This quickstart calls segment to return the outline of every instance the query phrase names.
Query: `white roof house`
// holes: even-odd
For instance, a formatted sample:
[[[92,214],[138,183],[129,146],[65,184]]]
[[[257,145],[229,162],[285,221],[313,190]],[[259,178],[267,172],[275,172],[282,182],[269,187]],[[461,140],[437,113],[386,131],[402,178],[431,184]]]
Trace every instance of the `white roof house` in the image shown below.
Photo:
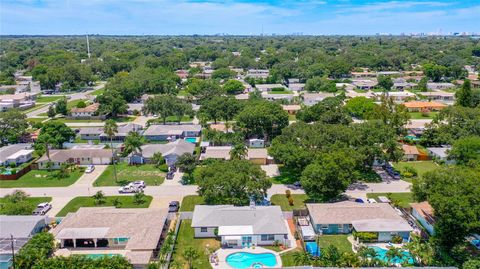
[[[232,146],[209,146],[205,148],[205,152],[200,155],[200,160],[213,159],[220,159],[229,160],[230,158],[230,152],[232,148]]]
[[[264,92],[270,91],[275,88],[283,88],[284,90],[288,90],[287,89],[284,85],[280,84],[256,84],[255,86],[259,91]]]
[[[0,148],[0,165],[7,165],[12,162],[16,163],[17,164],[21,163],[26,162],[31,159],[31,155],[33,151],[32,149],[32,145],[30,144],[25,143],[22,143],[18,144],[14,144],[5,146]]]
[[[302,94],[303,102],[306,106],[311,106],[316,104],[322,101],[326,98],[336,96],[332,93],[327,93],[321,92],[323,93],[304,93]]]
[[[11,254],[12,250],[12,245],[10,239],[12,235],[15,239],[14,245],[13,245],[15,253],[28,242],[31,237],[35,234],[42,231],[48,224],[48,217],[35,215],[36,216],[20,216],[0,215],[0,255],[7,255]]]
[[[262,92],[262,98],[263,98],[270,101],[281,100],[289,100],[289,101],[293,99],[294,95],[292,94],[278,94],[272,93]]]

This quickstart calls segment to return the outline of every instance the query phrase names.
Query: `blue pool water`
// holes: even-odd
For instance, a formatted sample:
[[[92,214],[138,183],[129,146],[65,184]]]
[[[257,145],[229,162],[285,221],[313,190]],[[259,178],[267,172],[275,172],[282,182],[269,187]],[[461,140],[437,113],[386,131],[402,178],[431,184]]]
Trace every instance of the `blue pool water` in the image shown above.
[[[477,248],[480,249],[480,239],[475,239],[470,242]]]
[[[307,252],[311,254],[313,256],[320,256],[320,250],[316,242],[307,242],[305,243]]]
[[[234,268],[239,269],[252,268],[273,267],[277,265],[277,261],[275,255],[271,253],[259,253],[259,254],[244,252],[237,252],[227,256],[226,259],[227,264]]]
[[[196,138],[194,137],[187,137],[183,139],[186,141],[194,144],[196,143]]]
[[[406,251],[402,251],[403,256],[401,259],[397,258],[396,258],[391,262],[396,263],[403,263],[404,261],[408,261],[409,264],[413,264],[414,263],[414,259],[410,253]],[[385,249],[378,247],[375,246],[370,248],[374,249],[380,259],[386,262],[389,262],[388,258],[386,256],[387,249]]]
[[[119,254],[85,254],[86,257],[93,259],[99,259],[104,257],[108,257],[119,256]]]

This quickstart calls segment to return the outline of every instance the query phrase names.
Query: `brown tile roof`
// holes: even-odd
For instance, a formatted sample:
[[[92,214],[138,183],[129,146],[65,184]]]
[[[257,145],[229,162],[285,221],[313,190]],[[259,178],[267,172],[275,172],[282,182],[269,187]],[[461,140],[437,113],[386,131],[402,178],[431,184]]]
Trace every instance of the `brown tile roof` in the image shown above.
[[[405,102],[403,105],[408,108],[434,108],[439,109],[447,107],[448,106],[442,103],[436,102],[412,101],[409,101],[411,102]]]
[[[419,153],[419,152],[416,146],[414,146],[403,144],[402,147],[403,150],[406,155],[418,155]]]
[[[95,103],[90,105],[89,105],[84,108],[73,108],[71,109],[71,113],[93,113],[97,111],[99,107],[100,104],[99,103]]]

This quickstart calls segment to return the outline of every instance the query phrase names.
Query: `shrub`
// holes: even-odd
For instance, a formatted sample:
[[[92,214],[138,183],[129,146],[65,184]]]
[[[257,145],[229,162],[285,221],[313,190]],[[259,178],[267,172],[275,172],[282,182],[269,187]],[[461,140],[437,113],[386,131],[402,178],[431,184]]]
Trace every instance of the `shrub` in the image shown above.
[[[292,206],[294,205],[294,202],[292,197],[289,197],[288,200],[289,205]]]
[[[274,87],[276,88],[272,88],[271,91],[280,92],[285,90],[285,88],[281,87]]]
[[[353,232],[353,235],[356,240],[357,238],[362,242],[376,242],[378,239],[378,235],[377,233],[369,232]]]
[[[392,237],[392,243],[399,244],[403,242],[403,238],[401,236],[397,235],[396,235]]]
[[[403,171],[401,173],[402,176],[408,178],[416,177],[418,174],[418,172],[413,167],[409,166],[405,166],[403,169]]]
[[[165,162],[163,165],[162,163],[159,167],[159,170],[163,172],[168,172],[168,166]]]
[[[290,190],[286,190],[285,193],[287,198],[290,198],[291,196],[291,191]]]

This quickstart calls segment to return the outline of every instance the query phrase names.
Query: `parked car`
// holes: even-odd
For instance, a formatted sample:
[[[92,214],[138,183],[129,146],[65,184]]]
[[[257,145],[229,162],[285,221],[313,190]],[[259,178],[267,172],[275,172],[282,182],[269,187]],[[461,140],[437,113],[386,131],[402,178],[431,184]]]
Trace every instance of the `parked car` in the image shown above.
[[[294,187],[301,188],[302,186],[300,181],[297,181],[293,183]]]
[[[129,184],[124,186],[123,186],[119,189],[119,193],[136,193],[141,192],[141,188],[139,188],[135,186]]]
[[[166,179],[169,180],[173,179],[174,175],[174,172],[172,171],[170,172],[168,172],[166,176]]]
[[[95,166],[93,165],[88,165],[85,171],[85,173],[90,173],[94,171],[95,170]]]
[[[37,205],[36,209],[33,211],[33,215],[45,215],[52,207],[51,203],[45,202]]]
[[[142,189],[146,187],[146,185],[144,181],[139,180],[137,181],[131,182],[130,185],[133,186],[137,187],[138,188],[142,188]]]
[[[178,201],[173,201],[169,203],[169,212],[176,212],[178,211],[180,206],[180,202]]]
[[[378,202],[374,199],[372,198],[368,198],[370,199],[367,199],[368,203],[376,203]]]

